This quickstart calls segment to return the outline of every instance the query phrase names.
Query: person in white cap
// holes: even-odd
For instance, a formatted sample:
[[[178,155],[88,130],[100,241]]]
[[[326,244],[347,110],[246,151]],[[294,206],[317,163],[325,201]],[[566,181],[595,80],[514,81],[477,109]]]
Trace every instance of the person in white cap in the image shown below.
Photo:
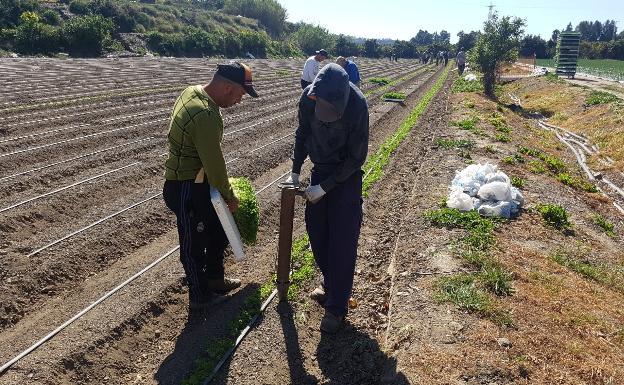
[[[301,76],[301,88],[304,89],[314,81],[314,79],[319,71],[320,63],[330,57],[325,49],[321,49],[317,51],[316,50],[315,55],[309,57],[306,61],[303,68]]]

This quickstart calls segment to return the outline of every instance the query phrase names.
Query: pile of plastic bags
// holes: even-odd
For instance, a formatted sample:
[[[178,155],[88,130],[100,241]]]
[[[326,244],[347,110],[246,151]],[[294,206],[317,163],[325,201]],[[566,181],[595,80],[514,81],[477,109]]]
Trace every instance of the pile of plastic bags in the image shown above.
[[[457,209],[461,211],[469,211],[475,209],[482,215],[509,218],[517,215],[524,203],[524,199],[522,193],[510,184],[510,179],[504,172],[498,171],[497,166],[485,162],[485,164],[472,164],[457,173],[451,184],[449,196],[446,203],[448,207]]]
[[[477,79],[476,75],[472,74],[468,74],[463,78],[467,81],[476,81]]]

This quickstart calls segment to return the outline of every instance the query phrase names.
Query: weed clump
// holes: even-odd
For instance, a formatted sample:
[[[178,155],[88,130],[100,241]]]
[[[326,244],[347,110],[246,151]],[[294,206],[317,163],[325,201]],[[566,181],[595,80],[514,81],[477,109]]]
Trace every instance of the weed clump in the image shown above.
[[[586,99],[585,102],[586,105],[593,105],[606,104],[621,101],[619,97],[608,92],[600,91],[592,91]]]
[[[463,78],[465,77],[458,77],[454,82],[452,88],[452,93],[470,92],[474,92],[483,91],[483,85],[480,79],[473,81],[468,81]]]
[[[560,230],[568,230],[572,228],[572,225],[569,220],[567,211],[562,206],[553,204],[539,204],[537,207],[538,212],[540,213],[544,221],[550,226]]]
[[[384,93],[383,96],[384,99],[398,99],[402,100],[406,99],[406,95],[402,93],[398,92],[387,92],[389,93]]]
[[[615,237],[614,224],[610,222],[607,219],[601,215],[597,214],[592,219],[594,224],[598,226],[603,229],[606,234],[611,237]]]
[[[559,173],[556,178],[556,179],[564,184],[576,189],[588,192],[594,193],[598,192],[597,187],[593,184],[581,179],[570,176],[568,173]]]
[[[470,149],[474,146],[474,142],[473,141],[461,139],[462,140],[448,139],[441,138],[436,141],[436,145],[443,148],[447,149],[458,148]]]

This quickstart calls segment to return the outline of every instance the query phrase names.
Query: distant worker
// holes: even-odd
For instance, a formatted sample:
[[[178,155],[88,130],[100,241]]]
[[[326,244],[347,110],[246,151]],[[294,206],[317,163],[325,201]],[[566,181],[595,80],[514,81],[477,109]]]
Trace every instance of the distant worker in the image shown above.
[[[448,63],[449,57],[449,53],[448,51],[444,51],[443,54],[444,62],[444,66],[446,67]]]
[[[169,154],[165,164],[165,179],[163,195],[166,205],[176,214],[180,248],[180,257],[189,287],[189,312],[199,311],[223,299],[222,295],[241,286],[240,280],[225,277],[223,260],[228,241],[210,198],[210,186],[217,188],[232,212],[236,211],[238,203],[228,179],[227,171],[221,147],[224,129],[220,109],[231,107],[241,102],[242,96],[246,93],[253,97],[259,97],[252,85],[252,71],[247,65],[236,62],[219,66],[209,84],[191,86],[185,89],[177,99],[172,112],[168,136]]]
[[[357,65],[351,60],[346,59],[342,56],[340,56],[336,59],[336,63],[345,69],[349,77],[349,80],[359,88],[361,79]]]
[[[305,159],[309,156],[313,164],[309,186],[305,191],[306,203],[305,222],[314,258],[322,273],[324,283],[309,295],[326,309],[320,325],[322,332],[335,333],[340,328],[347,313],[353,282],[362,216],[361,196],[362,192],[362,167],[367,155],[369,135],[369,114],[366,99],[360,90],[352,84],[343,68],[336,64],[331,63],[321,69],[313,84],[304,90],[299,101],[299,124],[295,134],[292,172],[287,181],[298,186],[300,172]]]
[[[310,56],[305,62],[301,77],[301,88],[304,89],[314,81],[314,79],[319,71],[320,63],[330,57],[325,49],[321,49],[316,51],[314,56]]]
[[[459,74],[460,75],[462,75],[464,71],[466,63],[466,55],[463,47],[461,47],[457,54],[456,59],[457,66]]]

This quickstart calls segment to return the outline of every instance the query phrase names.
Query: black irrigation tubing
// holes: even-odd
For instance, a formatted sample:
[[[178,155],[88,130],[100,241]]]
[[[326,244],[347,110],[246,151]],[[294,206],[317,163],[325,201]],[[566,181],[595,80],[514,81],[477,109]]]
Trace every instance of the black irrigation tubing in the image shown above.
[[[140,271],[122,283],[88,306],[31,346],[20,353],[0,368],[0,373],[3,373],[13,365],[24,357],[32,352],[89,311],[127,285],[151,269],[180,248],[176,246]],[[272,185],[287,175],[289,170],[256,192],[256,195],[260,194]],[[247,326],[238,338],[235,345],[232,350],[240,343],[252,326]],[[277,291],[275,289],[263,304],[261,309],[265,309],[275,296]],[[230,355],[226,355],[219,363],[218,368],[220,368]],[[206,382],[207,382],[215,375],[213,374]],[[153,198],[152,196],[145,201]]]
[[[72,232],[35,250],[28,254],[27,257],[33,256],[51,247],[85,231],[95,226],[115,217],[155,198],[161,195],[163,192],[158,192],[138,202],[132,204],[114,213],[95,221],[88,225]],[[258,151],[283,140],[290,136],[294,135],[294,132],[293,132],[254,149],[249,152],[248,155],[252,154]],[[242,156],[231,159],[225,163],[228,164],[233,162],[242,158]]]
[[[149,137],[140,139],[126,143],[124,143],[81,155],[68,159],[51,163],[49,164],[38,167],[24,171],[5,176],[0,178],[0,182],[30,173],[38,171],[61,164],[80,159],[86,157],[91,156],[108,151],[134,144],[147,141],[154,139],[153,137]]]
[[[144,268],[120,284],[86,307],[45,336],[36,342],[28,348],[21,352],[9,361],[0,367],[0,374],[2,374],[17,362],[35,350],[78,319],[111,296],[138,278],[145,273],[150,270],[179,249],[178,245],[161,256]],[[256,196],[283,178],[288,172],[283,174],[262,188],[255,194]]]
[[[55,133],[72,129],[76,128],[77,129],[85,127],[91,124],[85,124],[72,125],[51,130],[41,132],[13,137],[8,138],[0,140],[0,144],[23,139],[28,139],[39,136]]]
[[[133,162],[133,163],[102,173],[96,175],[88,178],[81,181],[70,184],[65,186],[31,198],[27,199],[0,209],[0,213],[16,208],[27,203],[58,193],[68,189],[85,183],[98,178],[120,171],[130,167],[135,166],[142,162]]]
[[[54,146],[61,144],[98,136],[104,135],[110,133],[126,130],[149,124],[154,124],[163,121],[168,120],[168,118],[163,118],[156,120],[118,128],[99,132],[78,137],[59,141],[55,142],[28,148],[26,149],[16,150],[11,152],[0,154],[0,158],[4,157],[37,150]]]

